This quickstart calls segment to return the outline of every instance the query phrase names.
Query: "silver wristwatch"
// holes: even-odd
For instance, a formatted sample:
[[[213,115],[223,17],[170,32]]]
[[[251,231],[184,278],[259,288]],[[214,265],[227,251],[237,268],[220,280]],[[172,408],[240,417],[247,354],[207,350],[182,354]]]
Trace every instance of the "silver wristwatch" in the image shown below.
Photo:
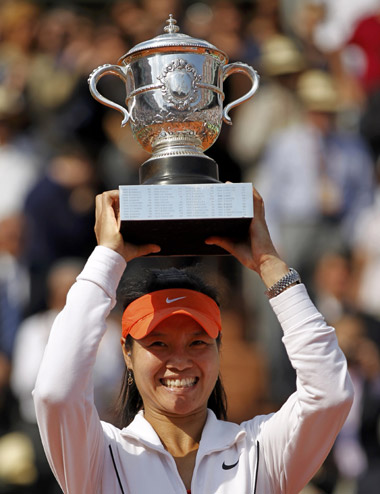
[[[292,285],[301,283],[301,279],[299,274],[294,268],[289,268],[288,273],[279,280],[265,291],[265,293],[269,299],[275,297]]]

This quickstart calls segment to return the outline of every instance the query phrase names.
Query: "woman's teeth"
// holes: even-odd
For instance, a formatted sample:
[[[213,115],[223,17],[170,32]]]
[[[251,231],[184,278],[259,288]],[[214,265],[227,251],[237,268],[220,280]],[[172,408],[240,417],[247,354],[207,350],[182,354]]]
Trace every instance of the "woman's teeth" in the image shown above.
[[[162,382],[164,386],[172,388],[177,388],[190,387],[194,385],[197,381],[197,378],[186,378],[182,379],[162,379]]]

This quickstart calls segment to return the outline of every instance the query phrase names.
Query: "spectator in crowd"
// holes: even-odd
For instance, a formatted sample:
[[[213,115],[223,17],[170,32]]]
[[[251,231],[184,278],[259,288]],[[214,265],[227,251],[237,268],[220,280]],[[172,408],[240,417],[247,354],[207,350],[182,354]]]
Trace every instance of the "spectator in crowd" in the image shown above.
[[[261,76],[261,87],[256,96],[243,105],[239,106],[234,116],[234,122],[229,137],[229,146],[234,156],[244,170],[245,180],[254,181],[255,165],[260,158],[271,136],[275,133],[300,120],[301,116],[301,106],[295,94],[296,81],[304,68],[305,63],[301,52],[291,39],[283,35],[275,35],[262,43],[260,62],[258,70]]]
[[[31,274],[32,292],[33,298],[31,302],[33,311],[41,307],[44,285],[47,272],[52,263],[61,257],[76,256],[83,257],[92,249],[94,241],[91,224],[94,216],[93,201],[96,194],[98,185],[94,165],[85,153],[77,146],[67,144],[67,149],[62,148],[50,162],[45,173],[29,193],[25,203],[25,212],[27,223],[27,241],[26,256]]]
[[[8,97],[12,98],[17,92],[22,93],[25,87],[29,69],[30,62],[33,56],[33,48],[35,32],[35,26],[38,21],[41,11],[37,3],[26,0],[21,0],[11,1],[7,0],[0,3],[0,34],[1,38],[0,53],[0,65],[2,70],[1,81],[7,85],[7,89]]]
[[[8,94],[8,89],[5,82],[0,80],[0,196],[0,219],[4,219],[12,215],[22,211],[25,199],[27,195],[39,177],[40,169],[37,164],[37,160],[26,137],[24,130],[25,109],[22,94],[18,92]]]
[[[352,305],[353,301],[352,283],[352,262],[350,252],[330,251],[326,251],[316,262],[313,274],[312,297],[319,310],[322,311],[326,319],[330,324],[334,325]]]
[[[380,87],[380,9],[360,19],[358,21],[354,27],[353,33],[347,42],[345,48],[346,56],[343,60],[347,60],[348,55],[351,54],[352,60],[349,66],[353,72],[353,75],[359,80],[364,91],[368,94]]]
[[[356,223],[353,238],[353,255],[355,274],[356,302],[358,308],[365,313],[371,316],[380,323],[380,288],[379,284],[380,268],[380,234],[379,230],[380,212],[379,163],[377,163],[377,182],[374,202],[362,211],[359,221]],[[380,344],[380,334],[378,340]]]
[[[23,421],[29,423],[35,423],[35,417],[32,393],[39,366],[50,332],[51,325],[60,310],[64,306],[68,290],[83,267],[83,260],[65,258],[54,263],[49,271],[47,279],[47,309],[25,318],[18,330],[13,355],[12,375],[11,379],[12,389],[20,404],[20,414]]]
[[[11,369],[14,344],[18,328],[29,300],[29,278],[27,269],[22,262],[23,236],[25,225],[23,216],[19,214],[14,214],[0,220],[0,436],[6,432],[11,427],[16,405],[10,392],[9,381]]]
[[[39,132],[43,134],[48,144],[54,145],[60,137],[73,130],[70,126],[79,125],[81,115],[77,114],[77,121],[68,122],[65,116],[65,107],[71,107],[70,103],[74,98],[74,92],[80,75],[75,64],[75,59],[70,59],[64,52],[78,34],[76,28],[77,21],[75,12],[64,7],[50,9],[41,15],[35,31],[35,53],[28,65],[27,92],[29,110],[33,118],[34,125],[39,127]]]
[[[358,494],[376,494],[379,488],[380,476],[380,442],[378,432],[378,425],[380,417],[380,354],[379,347],[368,337],[364,320],[358,316],[350,315],[343,315],[336,325],[337,338],[348,361],[350,375],[352,379],[355,391],[354,402],[348,417],[339,435],[334,448],[334,458],[343,481],[351,487],[349,491]]]
[[[279,34],[284,34],[284,31],[282,27],[283,21],[280,12],[281,0],[257,0],[251,14],[248,18],[247,29],[246,35],[249,38],[260,46],[270,39]]]

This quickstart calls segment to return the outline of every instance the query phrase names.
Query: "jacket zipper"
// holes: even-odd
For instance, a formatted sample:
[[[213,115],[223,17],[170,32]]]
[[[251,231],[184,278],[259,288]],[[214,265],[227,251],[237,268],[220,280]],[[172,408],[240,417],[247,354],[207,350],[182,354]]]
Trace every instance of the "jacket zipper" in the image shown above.
[[[258,474],[259,462],[260,448],[260,444],[258,440],[256,443],[256,457],[255,476],[255,480],[253,494],[256,494],[257,485],[258,481]]]

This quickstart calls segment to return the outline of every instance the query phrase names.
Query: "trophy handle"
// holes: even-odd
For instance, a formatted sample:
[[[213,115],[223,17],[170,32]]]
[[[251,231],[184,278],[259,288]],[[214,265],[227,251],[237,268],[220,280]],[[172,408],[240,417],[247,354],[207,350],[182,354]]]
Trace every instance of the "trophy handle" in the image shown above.
[[[236,62],[227,65],[223,67],[223,81],[229,76],[234,73],[242,73],[248,76],[252,82],[252,87],[246,94],[241,97],[230,103],[224,108],[223,113],[223,121],[228,124],[232,126],[232,121],[228,114],[231,109],[239,105],[253,96],[259,86],[259,82],[260,78],[257,72],[250,66],[241,62]]]
[[[123,117],[124,117],[121,126],[124,127],[127,123],[130,117],[129,113],[125,108],[118,104],[106,98],[100,94],[97,88],[97,84],[100,79],[105,75],[110,74],[116,75],[126,83],[125,75],[121,67],[117,65],[106,64],[99,67],[92,72],[88,78],[89,88],[92,95],[97,101],[109,107],[117,110],[122,113]]]

